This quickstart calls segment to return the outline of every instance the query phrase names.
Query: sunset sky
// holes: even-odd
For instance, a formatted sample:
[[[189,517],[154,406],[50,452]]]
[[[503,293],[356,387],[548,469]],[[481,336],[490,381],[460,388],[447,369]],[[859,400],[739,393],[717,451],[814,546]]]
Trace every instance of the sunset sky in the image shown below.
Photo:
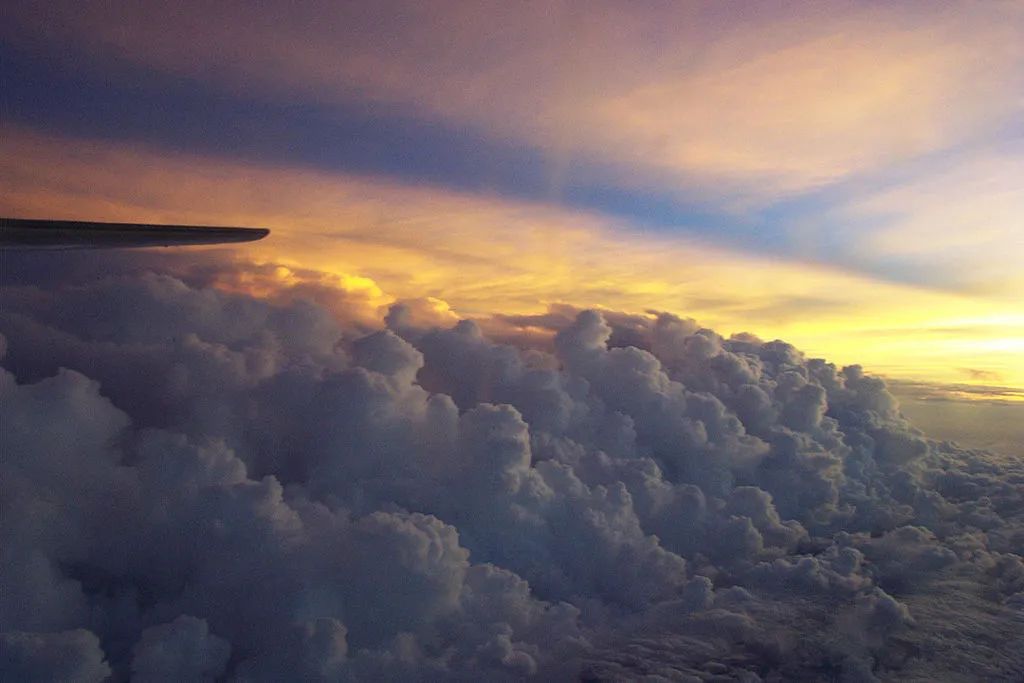
[[[238,256],[279,265],[282,282],[309,268],[364,292],[373,305],[419,297],[449,317],[536,313],[560,303],[634,312],[664,310],[691,317],[726,334],[747,331],[893,378],[942,386],[948,395],[1024,400],[1024,6],[1019,2],[786,2],[630,3],[389,2],[260,5],[185,1],[177,3],[7,3],[0,29],[0,215],[270,226],[273,236]]]
[[[5,0],[0,11],[0,573],[0,681],[146,682],[577,681],[1024,681],[1024,0]],[[7,218],[270,228],[265,240],[147,249],[21,249],[49,226]],[[96,232],[112,240],[137,226]]]

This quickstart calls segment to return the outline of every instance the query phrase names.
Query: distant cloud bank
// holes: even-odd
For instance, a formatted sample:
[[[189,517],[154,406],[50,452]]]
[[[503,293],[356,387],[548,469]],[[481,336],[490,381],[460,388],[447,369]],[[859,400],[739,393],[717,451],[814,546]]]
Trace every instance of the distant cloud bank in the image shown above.
[[[741,335],[726,339],[686,318],[555,308],[546,316],[509,316],[501,321],[459,321],[430,299],[395,303],[383,320],[368,314],[366,292],[337,283],[282,282],[258,296],[225,285],[272,281],[266,269],[211,264],[185,271],[141,255],[132,268],[67,268],[51,277],[10,279],[0,292],[3,355],[0,393],[0,678],[7,680],[410,680],[633,679],[672,680],[945,679],[965,670],[987,680],[1010,680],[1024,673],[1020,632],[1024,613],[1024,465],[930,439],[909,425],[880,379],[806,357],[787,343]]]

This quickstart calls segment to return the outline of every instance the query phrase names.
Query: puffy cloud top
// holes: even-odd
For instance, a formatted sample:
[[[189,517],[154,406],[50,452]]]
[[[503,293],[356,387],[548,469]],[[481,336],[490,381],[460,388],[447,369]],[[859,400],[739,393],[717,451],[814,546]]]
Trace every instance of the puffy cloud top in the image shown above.
[[[555,309],[528,322],[553,333],[552,351],[501,342],[472,320],[441,327],[398,303],[376,330],[323,303],[325,293],[257,298],[165,273],[139,271],[0,289],[0,417],[0,679],[13,680],[455,680],[592,677],[712,680],[943,678],[968,666],[982,678],[1011,679],[1024,673],[1018,640],[1024,577],[1024,472],[1019,463],[929,440],[906,421],[882,382],[857,367],[837,368],[784,344],[743,335],[728,339],[681,318]]]

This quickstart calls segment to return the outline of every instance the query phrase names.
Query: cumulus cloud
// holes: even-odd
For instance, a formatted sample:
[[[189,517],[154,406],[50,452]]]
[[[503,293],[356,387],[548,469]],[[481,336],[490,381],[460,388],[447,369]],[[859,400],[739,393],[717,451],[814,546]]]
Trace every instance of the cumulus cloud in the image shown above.
[[[39,633],[30,633],[11,631],[0,634],[0,672],[5,680],[19,681],[42,680],[59,680],[97,682],[105,680],[112,671],[105,661],[99,640],[92,632],[82,629],[75,629],[67,632]]]
[[[271,268],[208,264],[202,277],[153,261],[143,268],[68,271],[60,277],[7,282],[0,292],[3,368],[0,374],[0,672],[5,680],[60,678],[71,680],[461,680],[583,677],[742,680],[942,678],[965,666],[993,678],[1024,672],[1016,642],[1024,587],[1024,469],[1017,463],[928,438],[906,420],[882,382],[857,367],[838,368],[781,342],[743,335],[727,338],[670,314],[632,315],[557,307],[546,315],[452,321],[450,311],[430,300],[399,302],[373,322],[347,289],[308,274],[298,286]],[[950,647],[971,661],[953,663]]]
[[[229,657],[230,646],[224,639],[211,635],[205,621],[182,614],[172,622],[147,628],[143,631],[139,640],[134,647],[131,668],[133,680],[157,682],[164,681],[212,681],[222,674]]]

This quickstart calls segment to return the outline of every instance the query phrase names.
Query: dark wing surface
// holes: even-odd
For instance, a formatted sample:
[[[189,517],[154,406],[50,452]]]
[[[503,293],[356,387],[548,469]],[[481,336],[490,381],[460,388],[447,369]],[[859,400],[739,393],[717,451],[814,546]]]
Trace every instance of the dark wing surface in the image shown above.
[[[270,232],[263,228],[196,226],[92,222],[7,218],[0,218],[0,249],[58,249],[119,248],[215,244],[252,241],[262,239]]]

